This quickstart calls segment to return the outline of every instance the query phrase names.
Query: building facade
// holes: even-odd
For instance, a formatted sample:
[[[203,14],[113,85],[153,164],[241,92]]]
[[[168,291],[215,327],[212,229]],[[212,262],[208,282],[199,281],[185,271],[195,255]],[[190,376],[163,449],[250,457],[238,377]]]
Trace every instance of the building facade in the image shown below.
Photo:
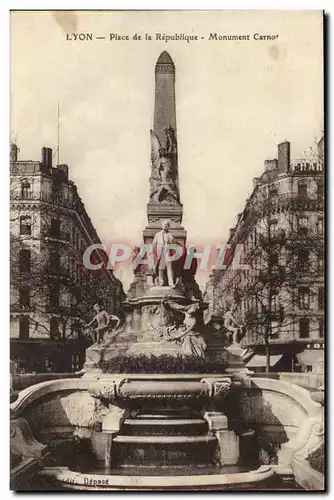
[[[12,143],[11,148],[10,179],[10,194],[11,278],[11,308],[10,312],[11,350],[11,359],[17,363],[18,370],[22,372],[69,372],[81,369],[84,359],[85,350],[89,341],[84,333],[83,325],[92,317],[92,305],[99,299],[109,313],[118,314],[124,293],[121,282],[113,276],[113,271],[104,266],[98,271],[90,271],[83,264],[83,254],[88,246],[101,242],[89,217],[75,185],[69,178],[67,165],[52,166],[52,149],[43,147],[41,161],[26,161],[18,160],[18,147]],[[104,260],[105,256],[96,252],[93,258]]]
[[[317,152],[310,151],[309,157],[297,160],[290,160],[290,142],[278,144],[278,158],[265,161],[265,169],[261,177],[253,179],[253,190],[237,220],[235,227],[231,228],[228,242],[232,250],[216,286],[214,307],[224,316],[228,311],[240,326],[240,340],[242,345],[254,354],[249,363],[249,368],[261,371],[265,369],[277,371],[309,371],[323,364],[324,332],[324,143],[323,138],[318,144]],[[243,254],[243,264],[247,267],[241,270],[234,267],[232,256],[238,244]]]

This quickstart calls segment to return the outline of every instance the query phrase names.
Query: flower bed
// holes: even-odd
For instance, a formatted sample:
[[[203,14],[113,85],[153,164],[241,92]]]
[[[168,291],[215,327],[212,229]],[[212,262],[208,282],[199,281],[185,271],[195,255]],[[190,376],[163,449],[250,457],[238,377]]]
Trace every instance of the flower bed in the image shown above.
[[[117,356],[109,360],[100,362],[100,367],[104,373],[138,373],[161,374],[176,373],[174,374],[193,373],[224,373],[226,368],[226,364],[221,362],[213,361],[208,360],[188,357],[167,355],[155,356],[137,355],[139,356]]]

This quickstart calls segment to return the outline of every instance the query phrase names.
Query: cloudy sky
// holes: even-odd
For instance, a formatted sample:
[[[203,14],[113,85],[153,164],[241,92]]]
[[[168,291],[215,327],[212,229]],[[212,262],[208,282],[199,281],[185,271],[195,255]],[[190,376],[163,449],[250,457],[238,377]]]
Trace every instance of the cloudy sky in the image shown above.
[[[160,53],[166,49],[173,58],[176,68],[176,99],[181,199],[184,205],[184,225],[188,232],[188,243],[226,242],[228,234],[252,189],[252,178],[262,173],[264,160],[276,156],[278,143],[289,139],[293,157],[301,157],[323,130],[322,15],[320,11],[308,12],[159,12],[14,12],[11,17],[11,135],[18,141],[21,159],[39,159],[41,146],[57,147],[57,102],[60,102],[60,161],[70,165],[70,178],[76,183],[87,210],[103,242],[139,243],[146,223],[150,150],[149,131],[153,123],[154,85],[154,66]],[[156,33],[172,35],[180,33],[199,37],[198,41],[155,41]],[[250,35],[250,41],[229,41],[209,40],[210,33],[225,35]],[[66,41],[66,34],[73,39],[73,33],[93,33],[94,41]],[[278,36],[275,40],[253,41],[253,33]],[[129,41],[109,41],[109,33],[130,37]],[[130,281],[129,269],[122,269],[126,287]],[[132,40],[135,33],[142,36],[142,40]],[[145,33],[152,35],[152,40],[145,40]],[[105,36],[106,40],[97,40],[95,36]]]

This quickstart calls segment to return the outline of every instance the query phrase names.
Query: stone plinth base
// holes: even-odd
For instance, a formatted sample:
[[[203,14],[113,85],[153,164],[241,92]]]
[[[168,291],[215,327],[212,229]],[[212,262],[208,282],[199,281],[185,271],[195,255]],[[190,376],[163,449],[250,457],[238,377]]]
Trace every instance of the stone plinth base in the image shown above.
[[[115,405],[110,405],[109,409],[106,415],[102,416],[102,432],[108,432],[114,434],[118,433],[121,425],[124,421],[127,413],[126,410]]]
[[[216,430],[215,434],[218,440],[219,448],[219,459],[221,465],[237,465],[239,458],[239,439],[235,432],[230,430]]]
[[[86,349],[86,360],[83,369],[84,371],[93,370],[99,369],[99,363],[105,360],[108,360],[115,356],[115,354],[118,354],[118,350],[113,346],[105,346],[93,345]]]
[[[86,359],[85,363],[83,367],[84,370],[90,370],[94,369],[99,368],[99,364],[102,359],[103,359],[103,355],[105,348],[101,346],[93,345],[86,349]]]
[[[247,375],[252,373],[245,365],[243,358],[243,350],[239,344],[232,344],[224,349],[227,354],[227,364],[228,366],[226,370],[227,373],[241,373]]]
[[[206,412],[203,417],[207,420],[210,432],[215,435],[218,441],[218,446],[217,457],[221,465],[236,465],[239,460],[239,439],[235,432],[228,429],[228,420],[226,415],[220,412]]]

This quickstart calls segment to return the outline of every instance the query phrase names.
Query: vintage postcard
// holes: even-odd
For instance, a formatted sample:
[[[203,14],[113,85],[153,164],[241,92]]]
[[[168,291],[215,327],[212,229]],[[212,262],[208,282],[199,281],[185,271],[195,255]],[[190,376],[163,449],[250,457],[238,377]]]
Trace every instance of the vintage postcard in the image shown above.
[[[324,491],[324,351],[325,347],[324,220],[325,135],[324,126],[324,11],[159,11],[11,11],[10,274],[11,278],[10,331],[11,412],[10,479],[11,490],[76,491]]]

